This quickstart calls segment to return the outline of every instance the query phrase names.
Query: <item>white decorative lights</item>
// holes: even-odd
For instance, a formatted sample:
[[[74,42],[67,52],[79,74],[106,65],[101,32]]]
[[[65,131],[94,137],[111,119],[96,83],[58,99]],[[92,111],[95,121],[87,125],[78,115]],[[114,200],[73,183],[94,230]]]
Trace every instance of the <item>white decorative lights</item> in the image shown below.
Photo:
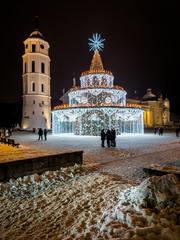
[[[95,33],[92,38],[89,39],[90,50],[94,51],[93,59],[89,70],[82,73],[80,79],[80,87],[74,87],[68,92],[69,104],[56,106],[52,113],[52,127],[53,133],[72,133],[78,135],[100,135],[100,132],[103,128],[108,129],[115,128],[117,135],[125,133],[132,134],[136,133],[141,134],[144,132],[143,111],[140,107],[135,105],[127,106],[126,101],[126,92],[122,87],[113,85],[113,81],[114,77],[110,71],[104,70],[100,55],[98,50],[102,50],[105,39],[101,39],[101,34]]]
[[[104,46],[103,41],[104,43],[105,39],[101,39],[101,34],[96,33],[94,34],[93,34],[92,38],[87,39],[89,40],[89,43],[88,43],[90,47],[90,51],[100,50],[101,51]]]

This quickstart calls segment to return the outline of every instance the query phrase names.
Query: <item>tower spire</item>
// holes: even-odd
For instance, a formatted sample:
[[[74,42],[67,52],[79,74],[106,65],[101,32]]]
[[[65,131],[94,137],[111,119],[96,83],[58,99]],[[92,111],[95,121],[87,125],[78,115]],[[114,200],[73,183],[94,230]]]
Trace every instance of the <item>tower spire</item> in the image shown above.
[[[76,82],[75,73],[73,73],[73,87],[77,86],[76,85]]]
[[[39,29],[39,16],[35,16],[35,30],[38,31]]]

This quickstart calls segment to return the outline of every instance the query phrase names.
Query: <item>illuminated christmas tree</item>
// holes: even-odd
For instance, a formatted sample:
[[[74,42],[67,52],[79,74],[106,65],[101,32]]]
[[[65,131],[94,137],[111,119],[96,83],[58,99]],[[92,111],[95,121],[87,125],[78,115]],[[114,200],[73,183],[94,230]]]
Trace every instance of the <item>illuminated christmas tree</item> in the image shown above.
[[[90,68],[90,71],[95,72],[103,72],[104,70],[101,58],[98,50],[96,49],[94,53]]]
[[[94,53],[89,70],[82,73],[80,79],[80,87],[75,86],[68,91],[69,103],[64,106],[56,106],[53,112],[52,127],[53,125],[53,133],[73,133],[79,135],[100,135],[100,131],[103,129],[108,129],[115,128],[117,134],[126,133],[138,133],[142,134],[144,132],[143,115],[143,111],[140,107],[134,106],[130,107],[126,105],[126,91],[120,86],[114,86],[114,76],[111,72],[104,69],[99,51],[103,50],[105,39],[101,39],[101,35],[96,33],[89,40],[90,51],[94,51]]]

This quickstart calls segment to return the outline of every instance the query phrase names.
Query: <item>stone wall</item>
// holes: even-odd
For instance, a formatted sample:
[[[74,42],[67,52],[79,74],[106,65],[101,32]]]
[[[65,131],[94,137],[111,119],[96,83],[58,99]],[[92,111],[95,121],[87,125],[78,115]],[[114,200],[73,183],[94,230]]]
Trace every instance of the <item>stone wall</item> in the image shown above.
[[[52,155],[38,157],[36,158],[27,159],[23,160],[17,160],[12,162],[0,163],[0,181],[5,181],[11,178],[15,178],[24,176],[36,173],[40,174],[46,171],[50,171],[50,170],[54,171],[60,169],[61,167],[65,167],[72,166],[76,164],[83,164],[83,151],[78,151],[74,152],[71,152]]]

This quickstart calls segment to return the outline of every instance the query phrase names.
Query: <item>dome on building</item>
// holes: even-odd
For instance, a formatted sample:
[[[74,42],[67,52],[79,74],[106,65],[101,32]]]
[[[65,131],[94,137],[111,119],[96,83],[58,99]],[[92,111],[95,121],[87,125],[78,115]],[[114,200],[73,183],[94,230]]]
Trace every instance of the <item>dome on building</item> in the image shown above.
[[[39,38],[44,39],[44,37],[40,31],[38,30],[33,31],[30,35],[30,38]]]
[[[152,93],[152,89],[150,87],[149,89],[148,87],[147,92],[143,97],[142,100],[145,101],[156,101],[157,100],[157,96],[156,95]]]

